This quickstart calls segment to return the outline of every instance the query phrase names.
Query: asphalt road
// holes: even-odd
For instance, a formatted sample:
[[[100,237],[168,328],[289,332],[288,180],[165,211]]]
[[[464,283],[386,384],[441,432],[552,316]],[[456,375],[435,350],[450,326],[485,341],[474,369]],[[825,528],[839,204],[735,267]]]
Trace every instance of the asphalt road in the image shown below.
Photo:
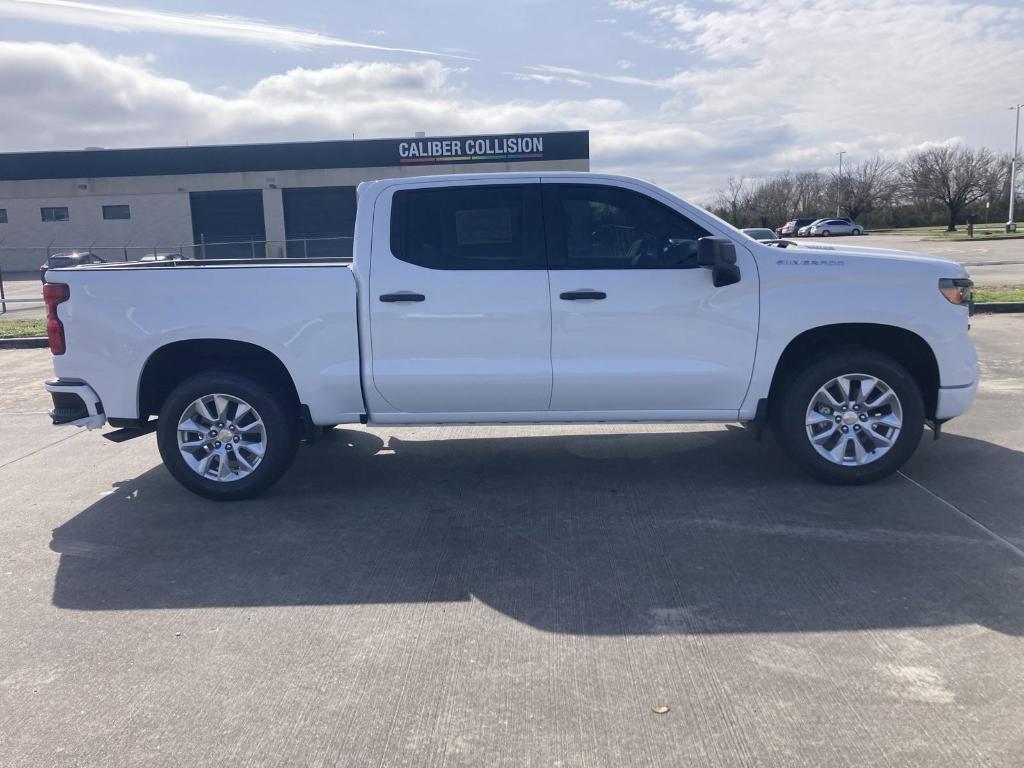
[[[984,316],[974,323],[985,371],[978,402],[939,442],[925,441],[902,475],[864,489],[821,486],[802,477],[772,447],[729,425],[338,430],[325,442],[301,448],[298,464],[271,493],[253,502],[222,506],[188,495],[163,471],[151,436],[116,446],[95,433],[49,427],[40,381],[50,370],[46,351],[0,351],[0,765],[7,766],[576,766],[1021,766],[1024,755],[1024,316]]]

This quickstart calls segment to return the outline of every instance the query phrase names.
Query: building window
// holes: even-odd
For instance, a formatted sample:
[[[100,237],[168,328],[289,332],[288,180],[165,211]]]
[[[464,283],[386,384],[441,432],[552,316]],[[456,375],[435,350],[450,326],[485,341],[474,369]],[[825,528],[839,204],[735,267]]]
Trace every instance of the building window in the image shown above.
[[[69,221],[69,211],[67,207],[43,207],[41,210],[41,218],[43,222],[64,222]]]
[[[0,224],[4,224],[8,223],[7,209],[3,208],[0,208]]]
[[[122,220],[131,218],[129,205],[103,205],[102,210],[104,220]]]

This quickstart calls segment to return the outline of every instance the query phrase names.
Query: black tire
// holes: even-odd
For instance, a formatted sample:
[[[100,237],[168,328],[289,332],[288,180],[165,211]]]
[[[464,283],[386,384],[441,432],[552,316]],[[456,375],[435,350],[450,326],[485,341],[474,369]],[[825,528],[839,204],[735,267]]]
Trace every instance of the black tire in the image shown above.
[[[772,403],[773,426],[778,441],[794,462],[816,479],[835,484],[856,485],[874,482],[894,473],[911,457],[921,439],[925,417],[923,399],[918,385],[907,369],[888,356],[872,350],[857,348],[850,348],[832,353],[811,362],[785,379],[779,387],[778,403]],[[888,451],[870,463],[856,466],[836,464],[821,456],[811,443],[807,433],[806,421],[808,407],[818,390],[836,377],[854,373],[872,375],[887,384],[897,396],[902,407],[902,425],[894,443]]]
[[[821,234],[826,237],[830,236],[830,234],[831,234],[829,230],[823,230]]]
[[[292,463],[301,437],[300,421],[294,397],[280,391],[279,387],[269,385],[249,376],[225,371],[213,370],[197,374],[187,379],[172,391],[161,408],[157,432],[158,447],[165,466],[174,478],[187,489],[206,498],[225,501],[250,498],[263,492],[281,477]],[[197,399],[216,392],[238,397],[253,407],[263,421],[266,437],[266,451],[249,475],[231,481],[218,481],[201,476],[187,464],[178,447],[177,426],[186,408]]]

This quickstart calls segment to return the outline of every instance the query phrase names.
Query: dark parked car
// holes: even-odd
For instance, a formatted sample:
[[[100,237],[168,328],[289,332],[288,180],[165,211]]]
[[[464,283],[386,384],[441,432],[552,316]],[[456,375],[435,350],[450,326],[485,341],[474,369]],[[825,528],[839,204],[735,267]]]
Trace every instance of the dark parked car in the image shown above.
[[[796,237],[800,228],[807,226],[814,222],[814,219],[804,218],[798,218],[787,222],[779,229],[778,233],[780,237]]]
[[[50,268],[72,267],[86,264],[105,263],[105,260],[89,251],[68,251],[54,253],[49,256],[46,263],[40,266],[40,276],[42,281],[45,282],[45,272]]]

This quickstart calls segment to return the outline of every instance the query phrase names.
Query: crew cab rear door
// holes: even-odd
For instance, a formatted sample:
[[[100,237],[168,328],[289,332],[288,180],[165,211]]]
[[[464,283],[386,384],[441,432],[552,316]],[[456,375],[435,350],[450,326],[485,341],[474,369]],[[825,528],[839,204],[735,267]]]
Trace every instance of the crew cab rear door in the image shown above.
[[[544,247],[539,179],[520,179],[417,185],[382,193],[375,204],[369,284],[370,353],[373,389],[395,413],[485,414],[547,410],[551,393],[551,314]]]
[[[697,265],[697,240],[712,233],[691,218],[651,196],[641,187],[575,178],[566,181],[545,177],[542,184],[550,269],[553,382],[551,411],[646,412],[650,417],[689,418],[735,418],[750,381],[756,346],[759,307],[757,270],[751,254],[739,243],[736,248],[741,282],[721,288],[713,287],[711,271]]]

